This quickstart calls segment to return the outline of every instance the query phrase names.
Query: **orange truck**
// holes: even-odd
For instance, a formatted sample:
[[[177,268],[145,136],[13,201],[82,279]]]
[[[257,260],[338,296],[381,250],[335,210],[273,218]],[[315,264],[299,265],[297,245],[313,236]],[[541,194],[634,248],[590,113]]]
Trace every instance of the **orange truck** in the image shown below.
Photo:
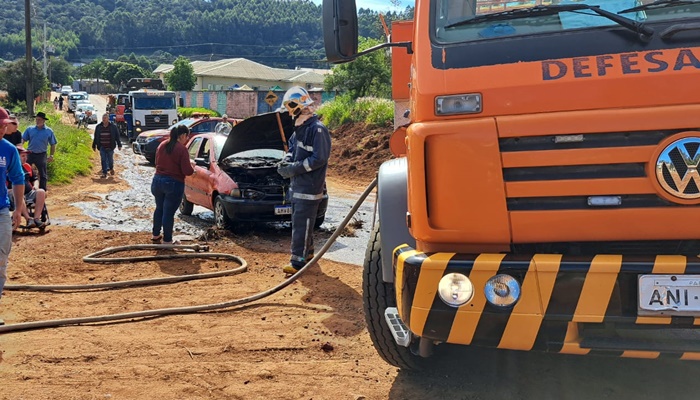
[[[379,354],[389,363],[405,369],[419,368],[441,343],[520,350],[646,358],[669,357],[700,360],[700,104],[700,1],[674,0],[497,1],[416,0],[413,21],[394,23],[390,42],[358,53],[356,6],[353,0],[323,0],[324,38],[328,61],[341,64],[376,49],[392,47],[393,88],[398,120],[406,116],[392,141],[396,156],[378,170],[378,219],[366,253],[363,293],[368,331]]]

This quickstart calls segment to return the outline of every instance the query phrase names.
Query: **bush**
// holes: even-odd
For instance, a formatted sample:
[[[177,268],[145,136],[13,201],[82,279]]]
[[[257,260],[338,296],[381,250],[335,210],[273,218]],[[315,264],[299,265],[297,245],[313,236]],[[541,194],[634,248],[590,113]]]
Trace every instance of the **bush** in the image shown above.
[[[341,125],[350,122],[362,122],[369,126],[384,126],[393,124],[394,112],[394,105],[393,101],[387,99],[368,97],[353,99],[348,95],[337,96],[334,100],[324,103],[317,111],[318,115],[322,117],[324,122],[330,129],[334,129]]]
[[[194,113],[209,113],[211,117],[220,117],[221,115],[216,111],[204,108],[182,107],[178,108],[178,114],[183,118],[188,118]]]

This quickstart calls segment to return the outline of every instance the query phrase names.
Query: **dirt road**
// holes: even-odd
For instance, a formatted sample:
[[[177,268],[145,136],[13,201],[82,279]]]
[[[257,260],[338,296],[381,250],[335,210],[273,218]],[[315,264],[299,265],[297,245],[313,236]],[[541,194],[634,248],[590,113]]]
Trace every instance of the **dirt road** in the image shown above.
[[[0,334],[0,399],[506,399],[617,399],[696,398],[700,364],[673,360],[640,360],[502,352],[449,348],[450,357],[437,360],[434,367],[420,374],[398,371],[377,357],[365,329],[361,292],[361,266],[325,259],[285,290],[251,304],[218,311]],[[150,234],[142,229],[105,230],[100,224],[103,219],[121,220],[122,226],[139,226],[139,219],[148,219],[151,208],[146,200],[131,206],[103,201],[134,189],[127,183],[131,167],[125,154],[118,155],[117,178],[100,179],[96,168],[93,176],[79,178],[71,186],[50,188],[49,202],[55,223],[44,236],[15,236],[9,272],[11,284],[83,284],[219,271],[237,266],[231,262],[175,260],[122,264],[88,264],[81,261],[84,256],[107,247],[147,242]],[[235,276],[147,287],[81,292],[33,292],[5,291],[0,308],[0,316],[8,323],[97,315],[224,302],[268,289],[285,279],[278,268],[288,260],[289,228],[257,228],[238,234],[208,230],[205,241],[213,251],[239,255],[248,261],[249,271]],[[345,182],[330,187],[330,193],[363,188],[367,181]],[[329,233],[319,232],[316,239],[323,242]],[[181,220],[182,227],[192,221]]]

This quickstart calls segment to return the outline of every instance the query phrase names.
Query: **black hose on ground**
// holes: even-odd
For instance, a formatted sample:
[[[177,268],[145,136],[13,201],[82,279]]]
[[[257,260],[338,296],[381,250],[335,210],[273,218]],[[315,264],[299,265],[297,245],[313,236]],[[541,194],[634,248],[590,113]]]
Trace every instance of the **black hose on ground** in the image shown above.
[[[315,256],[295,274],[274,287],[264,291],[243,298],[220,303],[195,306],[177,307],[107,315],[27,322],[0,326],[0,334],[5,333],[24,330],[49,328],[62,326],[114,321],[120,320],[161,316],[186,314],[228,308],[252,302],[269,296],[285,288],[296,280],[312,266],[316,264],[340,235],[366,198],[377,185],[376,177],[367,187],[341,223]],[[93,262],[114,262],[114,260],[124,260],[133,261],[134,258],[124,258],[118,259],[112,258],[102,259],[95,256],[109,254],[124,250],[119,247],[113,247],[84,257]],[[141,249],[155,247],[159,249],[168,248],[176,249],[181,248],[189,248],[194,246],[180,246],[174,245],[170,246],[156,245],[134,245]],[[234,257],[241,262],[241,266],[235,270],[247,269],[246,261],[234,255],[225,255],[229,257]],[[159,257],[168,255],[144,256],[147,257]],[[172,254],[169,256],[183,256],[183,254]],[[122,246],[122,248],[129,248],[134,246]]]

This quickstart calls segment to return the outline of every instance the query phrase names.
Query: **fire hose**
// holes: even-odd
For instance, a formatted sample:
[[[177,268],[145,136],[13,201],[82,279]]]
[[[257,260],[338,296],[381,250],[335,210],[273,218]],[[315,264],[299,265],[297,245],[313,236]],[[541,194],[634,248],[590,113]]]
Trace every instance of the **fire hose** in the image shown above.
[[[6,285],[5,290],[40,291],[83,290],[117,288],[179,282],[187,280],[202,279],[231,275],[243,272],[248,268],[245,260],[235,255],[219,253],[205,253],[209,247],[200,245],[162,245],[142,244],[108,248],[85,256],[82,261],[89,263],[104,263],[146,261],[159,259],[192,258],[230,259],[241,265],[237,268],[210,273],[138,280],[85,285]],[[180,315],[234,307],[256,301],[278,292],[290,285],[321,259],[342,232],[361,205],[377,184],[376,177],[366,188],[343,220],[324,244],[318,253],[296,273],[274,287],[243,298],[218,303],[192,306],[177,307],[95,316],[48,320],[20,323],[0,326],[0,334],[16,331],[122,320],[170,315]],[[131,250],[155,249],[186,250],[186,254],[163,254],[159,255],[112,258],[104,258],[100,256]]]

